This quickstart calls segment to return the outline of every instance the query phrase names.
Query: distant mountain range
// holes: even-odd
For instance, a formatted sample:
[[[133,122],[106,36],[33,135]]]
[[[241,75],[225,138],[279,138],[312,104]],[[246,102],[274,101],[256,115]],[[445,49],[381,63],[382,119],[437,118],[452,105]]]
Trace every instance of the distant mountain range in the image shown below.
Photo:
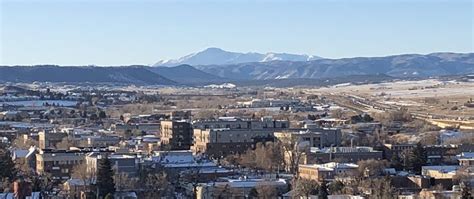
[[[38,81],[42,82],[91,83],[109,83],[155,85],[203,85],[228,82],[239,85],[324,85],[330,82],[336,83],[347,82],[360,82],[381,81],[397,79],[423,78],[441,76],[474,74],[474,53],[433,53],[427,55],[411,54],[382,57],[363,57],[336,59],[319,59],[307,61],[279,61],[251,62],[232,64],[192,65],[181,65],[169,67],[131,66],[102,67],[92,66],[57,66],[51,65],[29,66],[0,66],[0,82],[31,82]]]
[[[457,75],[461,74],[474,73],[474,53],[434,53],[426,55],[411,54],[382,57],[365,57],[334,59],[321,59],[310,61],[282,61],[260,62],[245,63],[224,65],[201,65],[195,66],[197,69],[226,78],[230,78],[242,80],[254,80],[308,78],[315,79],[341,77],[353,75],[370,75],[383,74],[395,77],[424,77],[448,75]]]
[[[257,62],[284,61],[308,61],[313,60],[320,59],[320,57],[314,56],[293,54],[283,53],[268,53],[264,54],[258,53],[245,53],[231,52],[223,50],[219,48],[208,48],[203,51],[187,55],[183,57],[177,59],[165,60],[160,60],[152,66],[176,66],[185,64],[192,65],[215,65],[236,64],[252,62]]]
[[[221,83],[226,81],[230,81],[230,79],[217,76],[210,73],[207,73],[197,69],[189,65],[181,65],[173,67],[149,67],[148,69],[155,73],[168,78],[176,82],[184,84],[195,84],[216,83]]]
[[[35,66],[0,66],[0,82],[54,82],[77,83],[111,83],[132,84],[149,85],[147,84],[166,85],[175,85],[177,83],[163,76],[150,72],[146,66],[134,66],[112,67],[79,66],[65,66],[43,65],[39,65]]]

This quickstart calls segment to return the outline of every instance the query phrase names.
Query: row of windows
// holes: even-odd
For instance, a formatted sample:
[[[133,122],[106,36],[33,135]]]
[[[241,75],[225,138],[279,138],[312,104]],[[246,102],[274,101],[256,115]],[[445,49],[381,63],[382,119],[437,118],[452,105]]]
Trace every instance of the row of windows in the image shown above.
[[[231,145],[229,146],[225,145],[221,145],[220,148],[241,148],[241,145],[239,144],[237,145]],[[208,145],[207,149],[208,147],[208,149],[215,148],[211,145]]]
[[[221,134],[217,134],[217,137],[220,138],[223,136]],[[234,135],[230,133],[228,134],[226,135],[230,137],[231,137]],[[248,135],[247,134],[243,134],[244,137],[248,137]],[[236,137],[240,137],[240,134],[236,134]]]
[[[51,161],[53,162],[53,166],[60,165],[67,165],[76,164],[80,164],[84,161],[80,160],[62,160],[58,161]]]

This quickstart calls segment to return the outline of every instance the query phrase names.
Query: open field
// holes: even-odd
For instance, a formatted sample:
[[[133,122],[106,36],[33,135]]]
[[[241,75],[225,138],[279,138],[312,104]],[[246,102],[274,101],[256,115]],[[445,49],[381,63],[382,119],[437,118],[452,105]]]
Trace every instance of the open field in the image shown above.
[[[311,93],[322,95],[327,95],[348,98],[340,101],[343,103],[349,101],[353,102],[351,106],[361,108],[366,111],[379,111],[386,108],[406,108],[412,113],[424,115],[430,118],[444,121],[429,121],[444,126],[449,126],[458,122],[460,126],[467,122],[469,127],[474,119],[474,109],[463,105],[474,98],[474,82],[439,81],[441,80],[432,79],[427,80],[415,81],[402,81],[376,84],[356,85],[342,85],[308,90]],[[357,98],[357,104],[353,101]],[[459,123],[458,120],[465,120]],[[356,105],[361,104],[366,106]]]

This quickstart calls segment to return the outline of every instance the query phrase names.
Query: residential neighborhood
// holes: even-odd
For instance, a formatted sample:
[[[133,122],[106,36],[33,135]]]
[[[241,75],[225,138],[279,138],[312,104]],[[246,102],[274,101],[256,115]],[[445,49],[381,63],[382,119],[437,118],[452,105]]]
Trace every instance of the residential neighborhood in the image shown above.
[[[122,86],[88,92],[71,90],[43,88],[26,91],[25,85],[9,85],[2,88],[3,100],[0,125],[3,190],[0,196],[7,198],[197,198],[375,198],[454,198],[462,198],[471,193],[474,182],[474,151],[474,132],[454,127],[443,128],[424,120],[418,119],[405,108],[393,108],[386,111],[364,112],[354,104],[342,102],[330,95],[314,95],[311,90],[300,89],[297,94],[287,95],[288,89],[266,89],[262,91],[265,96],[279,96],[278,103],[260,103],[258,107],[238,105],[250,99],[259,99],[260,91],[250,92],[248,88],[196,88],[184,90],[176,87],[183,96],[187,92],[198,93],[190,97],[182,98],[162,92],[160,88],[146,94],[143,87],[134,92],[126,91]],[[292,107],[309,107],[295,111]],[[24,99],[29,99],[28,103],[19,103]]]
[[[0,0],[0,199],[474,199],[474,0]]]

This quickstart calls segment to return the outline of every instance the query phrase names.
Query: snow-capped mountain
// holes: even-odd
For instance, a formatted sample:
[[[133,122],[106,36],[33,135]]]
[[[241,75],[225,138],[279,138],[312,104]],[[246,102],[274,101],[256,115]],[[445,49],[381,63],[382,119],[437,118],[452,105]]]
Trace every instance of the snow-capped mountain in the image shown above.
[[[230,52],[217,48],[208,48],[203,51],[187,55],[178,59],[162,60],[152,65],[155,66],[175,66],[184,64],[195,65],[223,65],[244,63],[253,62],[259,62],[282,61],[309,61],[313,60],[320,59],[320,57],[307,55],[303,55],[283,53],[268,53],[264,54],[251,52],[247,53]]]
[[[286,79],[309,78],[313,79],[322,78],[327,78],[344,77],[356,75],[373,75],[382,74],[394,77],[426,77],[450,75],[458,75],[474,73],[474,53],[434,53],[426,55],[412,54],[397,55],[382,57],[361,57],[337,59],[319,59],[312,61],[287,61],[257,62],[223,65],[197,65],[196,68],[202,71],[225,78],[233,79],[250,80]]]

